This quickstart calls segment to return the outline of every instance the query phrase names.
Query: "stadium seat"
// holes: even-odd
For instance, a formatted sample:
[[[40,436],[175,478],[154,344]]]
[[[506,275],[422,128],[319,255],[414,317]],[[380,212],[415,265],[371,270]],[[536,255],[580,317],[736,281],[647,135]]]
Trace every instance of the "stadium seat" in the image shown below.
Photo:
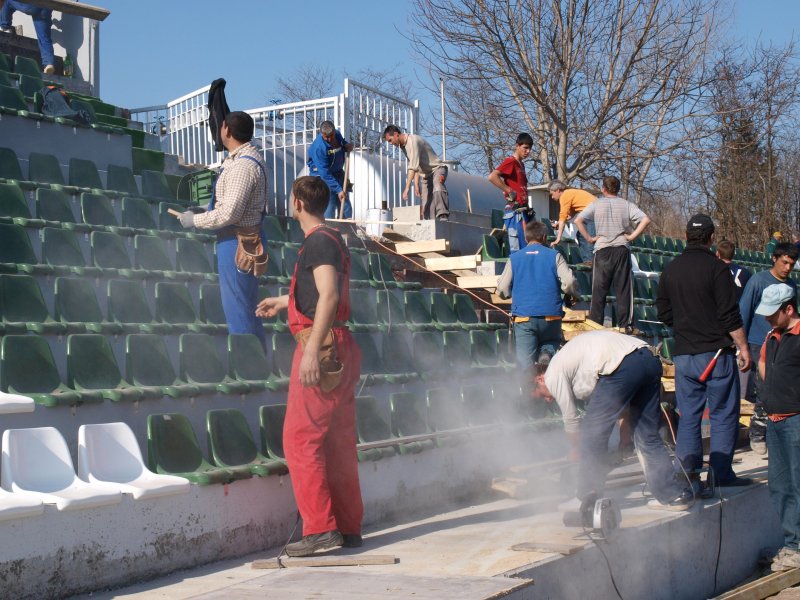
[[[275,283],[288,284],[291,279],[283,274],[283,261],[280,247],[269,245],[267,247],[268,260],[266,273],[259,279],[268,283]]]
[[[418,375],[412,354],[403,334],[399,332],[387,333],[382,335],[382,356],[390,357],[389,364],[385,364],[383,367],[391,372],[385,375],[387,381],[391,383],[408,381],[417,377]]]
[[[25,395],[32,398],[39,404],[50,407],[59,406],[75,406],[84,401],[80,394],[68,388],[61,380],[49,345],[44,338],[33,335],[5,335],[0,340],[0,391]]]
[[[488,323],[480,321],[476,312],[471,298],[466,294],[457,293],[453,295],[454,308],[460,322],[466,329],[475,329],[490,330],[501,329],[506,326],[501,323]]]
[[[222,304],[220,289],[219,284],[211,283],[202,283],[199,289],[199,316],[202,321],[208,324],[213,324],[221,326],[217,329],[223,330],[227,328],[227,324]]]
[[[92,230],[92,226],[84,223],[80,223],[76,221],[69,195],[63,191],[44,188],[37,188],[35,195],[36,217],[45,221],[45,225],[52,227],[61,227],[73,231],[82,233],[86,233]]]
[[[206,420],[209,454],[215,465],[229,469],[241,479],[255,475],[261,477],[276,474],[284,474],[288,472],[284,462],[268,458],[259,452],[245,417],[238,409],[212,409],[206,413]]]
[[[158,205],[158,225],[159,229],[170,232],[183,234],[185,230],[181,225],[179,220],[174,216],[166,212],[170,209],[183,212],[186,208],[178,204],[167,202],[160,202]]]
[[[28,275],[7,275],[0,275],[0,333],[24,333],[28,331],[39,334],[47,334],[62,335],[68,330],[65,325],[54,320],[50,315],[36,279]]]
[[[55,279],[54,290],[54,319],[65,326],[69,333],[81,333],[85,332],[117,335],[123,333],[124,329],[120,324],[108,321],[104,318],[94,290],[90,282],[86,278],[59,277]]]
[[[263,217],[262,226],[262,234],[268,245],[280,246],[287,242],[287,231],[281,224],[277,217],[269,215]]]
[[[178,379],[168,354],[162,336],[153,334],[132,334],[127,336],[125,342],[126,364],[126,376],[131,383],[141,388],[157,388],[162,394],[171,398],[197,397],[200,393],[199,387],[185,382]]]
[[[366,257],[366,253],[363,254],[351,248],[350,251],[351,256],[350,275],[350,284],[351,290],[366,287],[370,287],[370,279],[368,269],[365,263]]]
[[[293,276],[298,256],[298,248],[290,245],[285,245],[281,248],[282,264],[283,274],[286,278],[290,278]]]
[[[2,461],[0,468],[3,489],[15,493],[20,492],[31,498],[37,498],[46,504],[54,504],[59,511],[87,509],[116,504],[121,501],[123,495],[113,487],[98,483],[88,483],[78,478],[67,444],[60,432],[52,426],[24,429],[9,429],[4,432],[2,440]]]
[[[389,399],[391,412],[390,417],[391,432],[394,436],[401,437],[421,435],[431,433],[427,423],[427,406],[425,400],[414,392],[391,392]],[[397,444],[400,454],[415,454],[435,446],[433,439],[427,439]]]
[[[660,347],[660,355],[664,358],[671,361],[673,360],[674,338],[670,337],[666,337],[661,340]]]
[[[384,254],[373,253],[369,253],[368,260],[370,275],[373,287],[380,289],[396,287],[409,290],[418,290],[422,287],[420,283],[416,282],[398,282],[395,278],[387,258]]]
[[[299,222],[292,218],[288,220],[286,225],[287,229],[287,236],[289,243],[298,246],[302,244],[305,238],[305,234],[300,226]]]
[[[2,69],[0,69],[0,85],[8,87],[14,87],[14,81],[12,77],[9,73]]]
[[[492,332],[475,330],[469,332],[471,347],[471,352],[472,360],[476,365],[484,367],[497,367],[499,363],[496,335]]]
[[[161,397],[160,390],[146,388],[134,387],[123,379],[109,342],[105,336],[97,334],[72,334],[67,337],[67,382],[70,387],[80,393],[83,399],[105,399],[116,402],[121,401],[136,402],[145,398]]]
[[[139,196],[140,194],[134,175],[131,169],[121,166],[109,164],[107,168],[107,182],[106,189],[122,193],[131,196]]]
[[[120,276],[132,279],[144,279],[151,275],[147,270],[133,269],[126,243],[118,234],[109,232],[93,231],[90,235],[91,252],[93,265],[102,270],[105,276]]]
[[[433,432],[439,432],[465,428],[467,424],[464,414],[460,391],[456,388],[435,388],[426,390],[426,397],[428,412],[428,424]],[[437,446],[451,445],[468,439],[468,434],[463,433],[438,436],[435,441]]]
[[[504,211],[501,209],[496,209],[492,208],[490,215],[490,227],[493,229],[498,229],[502,230],[504,226],[504,221],[503,217]]]
[[[134,174],[138,174],[142,175],[142,179],[143,195],[149,195],[158,196],[158,194],[152,194],[145,190],[145,186],[144,182],[146,173],[158,174],[163,176],[165,161],[165,156],[163,152],[156,150],[150,150],[135,146],[132,150],[132,167]],[[176,196],[169,195],[168,186],[165,178],[153,178],[164,182],[164,186],[167,191],[167,197],[174,199]]]
[[[371,396],[359,396],[355,398],[356,406],[356,430],[359,444],[388,440],[392,437],[390,427],[388,422],[381,413],[375,398]],[[393,456],[397,451],[391,446],[366,449],[359,449],[357,453],[360,461],[372,461]]]
[[[272,337],[272,347],[273,371],[276,376],[275,382],[283,388],[287,387],[289,378],[291,373],[291,369],[296,343],[294,337],[288,333],[275,333]]]
[[[16,224],[6,224],[0,223],[0,273],[23,273],[48,275],[54,272],[53,267],[39,264],[25,229],[21,226]]]
[[[19,75],[25,75],[41,79],[42,75],[38,62],[34,59],[17,55],[14,60],[14,71]]]
[[[177,272],[169,256],[166,243],[162,238],[156,236],[146,235],[134,235],[134,264],[136,269],[145,270],[154,275],[170,280],[185,280],[189,279],[187,274]]]
[[[204,458],[193,429],[187,417],[177,413],[153,414],[147,417],[148,465],[151,471],[161,474],[167,474],[187,478],[190,482],[201,485],[228,483],[234,480],[234,475],[230,470],[213,466]]]
[[[17,182],[24,180],[16,153],[13,149],[5,147],[0,147],[0,178]]]
[[[248,384],[253,392],[278,389],[271,376],[272,369],[269,362],[264,348],[258,338],[252,334],[228,334],[228,347],[229,375],[233,378]]]
[[[487,261],[506,262],[508,259],[508,255],[504,253],[496,237],[491,235],[483,235],[482,242],[481,255],[482,261]]]
[[[82,193],[80,197],[81,214],[83,222],[87,224],[104,228],[108,228],[118,234],[120,226],[109,198],[102,194],[86,193]],[[132,234],[132,230],[128,230],[125,234]]]
[[[499,329],[495,331],[498,353],[498,358],[501,364],[505,366],[514,366],[516,363],[516,352],[515,341],[512,334],[512,330],[508,328],[503,329]]]
[[[366,384],[380,383],[386,381],[384,364],[371,333],[363,332],[357,332],[352,334],[355,341],[361,352],[361,375]]]
[[[131,228],[145,231],[149,234],[169,239],[175,236],[159,230],[151,208],[148,202],[142,198],[123,197],[121,201],[121,221],[123,226]]]
[[[193,332],[201,333],[205,332],[214,333],[221,330],[219,326],[200,322],[193,306],[191,297],[188,288],[182,283],[162,282],[155,283],[155,313],[156,321],[169,324],[178,325]]]
[[[21,492],[12,493],[0,488],[0,521],[12,520],[41,515],[44,511],[44,503],[37,497],[27,495]]]
[[[31,152],[29,155],[29,170],[28,181],[37,182],[40,186],[47,184],[54,189],[59,189],[73,193],[81,191],[76,188],[66,185],[62,170],[57,158],[50,154]]]
[[[12,394],[4,392],[0,392],[0,415],[34,412],[35,408],[35,402],[32,398],[18,394]],[[0,512],[3,510],[0,507]]]
[[[235,380],[228,376],[225,368],[215,348],[213,338],[204,334],[180,334],[179,339],[180,363],[179,371],[180,378],[190,384],[197,386],[202,394],[210,394],[221,393],[231,395],[241,395],[249,393],[251,388],[246,382]]]
[[[6,72],[8,75],[12,70],[12,63],[9,55],[5,53],[0,52],[0,71]]]
[[[445,331],[443,334],[443,342],[444,356],[451,375],[458,377],[468,375],[475,367],[472,362],[471,355],[471,344],[468,331]]]
[[[259,409],[259,419],[261,443],[261,449],[262,453],[272,459],[276,460],[285,461],[285,455],[283,447],[283,429],[287,406],[286,404],[275,404],[277,405],[261,406]]]
[[[176,265],[179,271],[187,274],[191,273],[194,278],[213,280],[217,279],[204,246],[201,242],[192,239],[178,238],[176,241]]]
[[[86,266],[84,256],[74,232],[67,229],[46,227],[41,230],[42,240],[42,260],[54,272],[73,275],[99,277],[105,272],[100,268]]]
[[[398,293],[390,289],[384,290],[380,289],[376,291],[377,307],[377,312],[379,321],[387,326],[388,330],[395,328],[402,328],[407,329],[408,325],[405,319],[405,307]]]
[[[22,93],[19,89],[4,85],[0,85],[0,112],[6,114],[24,117],[32,116],[32,112],[28,110],[28,106]]]
[[[501,410],[495,403],[491,387],[486,384],[474,384],[470,385],[461,385],[461,392],[462,403],[467,423],[471,426],[478,426],[498,423]]]
[[[634,301],[643,304],[653,304],[655,300],[656,292],[653,288],[653,280],[643,277],[633,277],[634,287]]]
[[[72,158],[69,163],[69,185],[90,190],[93,194],[104,194],[104,189],[101,179],[96,166],[93,161],[84,159]]]
[[[262,325],[267,332],[284,332],[288,331],[288,326],[286,322],[286,311],[281,311],[275,317],[261,319]],[[258,290],[258,297],[259,301],[272,295],[267,287],[261,286]]]
[[[90,483],[115,484],[121,493],[130,494],[136,500],[168,496],[190,492],[190,484],[186,479],[174,476],[153,473],[145,466],[140,449],[133,432],[125,422],[80,425],[78,432],[78,474],[81,479]]]
[[[46,224],[43,220],[33,218],[22,190],[16,183],[0,183],[0,222],[7,223],[14,223],[24,227],[41,228]]]
[[[173,202],[177,199],[171,193],[165,176],[163,172],[158,172],[144,169],[141,173],[141,181],[142,195],[148,197],[166,200]],[[133,171],[136,172],[135,166]]]
[[[405,291],[404,296],[405,315],[407,326],[413,331],[428,331],[437,329],[437,324],[434,323],[430,310],[430,303],[424,292],[414,291]]]
[[[448,374],[448,368],[444,359],[444,353],[442,336],[439,332],[423,331],[419,331],[412,334],[412,339],[413,357],[416,370],[422,378],[427,380],[445,378]]]
[[[452,296],[442,292],[432,292],[430,295],[430,304],[432,316],[439,329],[460,329],[464,328],[455,311],[453,304]]]
[[[112,279],[107,283],[108,313],[108,320],[120,324],[124,327],[126,332],[133,333],[154,333],[163,334],[172,332],[179,328],[168,323],[161,323],[155,322],[149,306],[145,297],[141,283],[136,281]]]
[[[351,311],[350,319],[348,325],[351,330],[355,332],[374,331],[380,331],[385,330],[386,326],[378,322],[377,308],[376,304],[368,290],[354,289],[350,291]]]

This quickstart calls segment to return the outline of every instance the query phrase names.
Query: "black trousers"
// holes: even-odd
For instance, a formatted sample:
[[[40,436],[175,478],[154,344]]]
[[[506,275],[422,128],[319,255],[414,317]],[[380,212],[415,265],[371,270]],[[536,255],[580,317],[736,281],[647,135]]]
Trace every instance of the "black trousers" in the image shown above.
[[[616,296],[617,322],[617,327],[625,327],[633,324],[632,266],[629,247],[624,246],[613,246],[598,250],[594,253],[593,266],[592,291],[589,318],[598,323],[603,324],[606,296],[612,287]]]

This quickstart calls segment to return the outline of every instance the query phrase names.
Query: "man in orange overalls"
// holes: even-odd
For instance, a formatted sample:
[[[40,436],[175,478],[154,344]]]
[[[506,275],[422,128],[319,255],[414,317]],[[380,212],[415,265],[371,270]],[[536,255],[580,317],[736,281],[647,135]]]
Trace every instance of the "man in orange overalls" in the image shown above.
[[[305,556],[338,546],[357,547],[361,545],[361,524],[363,510],[358,473],[355,422],[355,388],[360,376],[361,353],[346,324],[350,314],[349,279],[350,255],[338,231],[325,225],[324,212],[328,204],[329,188],[319,177],[299,177],[293,184],[291,200],[295,217],[306,235],[300,250],[288,295],[265,299],[258,305],[257,315],[269,318],[284,308],[288,310],[288,324],[298,343],[293,358],[283,436],[284,449],[299,512],[303,519],[303,538],[285,548],[289,556]]]

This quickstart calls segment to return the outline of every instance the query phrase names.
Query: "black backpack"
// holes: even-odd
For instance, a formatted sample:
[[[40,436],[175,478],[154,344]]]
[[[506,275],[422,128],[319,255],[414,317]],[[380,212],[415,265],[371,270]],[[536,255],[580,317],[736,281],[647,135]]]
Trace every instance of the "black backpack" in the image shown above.
[[[47,116],[68,118],[81,123],[87,124],[91,124],[93,120],[90,114],[85,110],[75,110],[71,105],[68,94],[63,88],[56,86],[46,86],[40,90],[43,100],[42,109],[42,113]]]

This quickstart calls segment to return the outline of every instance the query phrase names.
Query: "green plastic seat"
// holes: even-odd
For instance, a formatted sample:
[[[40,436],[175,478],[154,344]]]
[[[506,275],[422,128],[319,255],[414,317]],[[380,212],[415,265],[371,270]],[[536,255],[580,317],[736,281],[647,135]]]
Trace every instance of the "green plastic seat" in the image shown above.
[[[379,383],[386,381],[384,374],[385,368],[380,354],[371,333],[363,332],[357,332],[352,334],[355,341],[361,351],[362,358],[361,367],[361,375],[367,385]]]
[[[664,358],[668,360],[672,361],[674,356],[673,354],[675,341],[673,337],[666,337],[661,340],[660,351],[660,355]]]
[[[242,395],[250,392],[250,386],[245,382],[235,380],[228,376],[225,368],[215,348],[213,338],[205,334],[196,334],[181,334],[179,338],[180,362],[180,378],[198,387],[202,393],[209,394],[217,393]]]
[[[34,219],[31,214],[24,193],[17,183],[0,183],[0,222],[13,223],[26,227],[39,228],[44,226],[45,222],[40,219]]]
[[[354,251],[354,249],[350,249],[351,253],[350,278],[350,284],[351,290],[364,287],[369,287],[371,286],[368,268],[366,264],[367,254]]]
[[[169,256],[166,243],[163,239],[156,236],[146,235],[134,235],[134,264],[136,269],[149,271],[151,275],[155,275],[171,280],[179,279],[184,280],[189,278],[176,271]]]
[[[416,369],[420,374],[422,378],[427,380],[438,379],[442,379],[448,375],[444,361],[444,352],[442,334],[437,332],[425,331],[419,331],[412,334],[412,345],[413,357]]]
[[[12,70],[12,63],[9,55],[5,53],[0,53],[0,70],[5,71],[3,72],[10,73]]]
[[[176,265],[178,270],[187,274],[192,274],[193,278],[215,280],[217,279],[205,248],[201,242],[192,239],[178,238],[176,241]]]
[[[118,228],[119,224],[109,198],[102,194],[88,193],[82,193],[80,197],[81,214],[84,223],[96,226]]]
[[[287,221],[287,235],[289,243],[291,243],[299,246],[302,244],[305,238],[305,234],[302,229],[298,221],[292,218]]]
[[[428,424],[433,432],[440,432],[450,430],[461,429],[467,427],[467,422],[464,414],[462,401],[459,393],[449,388],[435,388],[426,390],[426,398],[428,410]],[[468,440],[469,436],[465,433],[457,433],[455,434],[448,434],[436,438],[436,445],[441,446],[453,445]]]
[[[284,462],[268,458],[261,454],[258,450],[248,424],[243,414],[238,410],[229,408],[211,410],[206,413],[206,420],[209,454],[213,463],[219,467],[230,469],[240,480],[254,475],[261,477],[276,474],[284,474],[288,472]]]
[[[87,266],[83,253],[74,232],[66,228],[46,227],[41,230],[42,238],[42,260],[53,269],[61,273],[82,276],[98,277],[103,274],[103,270],[97,267]]]
[[[458,320],[458,316],[455,311],[453,304],[452,296],[442,292],[432,292],[430,295],[430,304],[431,314],[438,329],[463,329],[462,323]]]
[[[171,194],[167,180],[163,172],[159,172],[148,170],[141,170],[141,177],[142,195],[148,197],[157,198],[167,200],[174,202],[176,198]],[[136,172],[135,166],[133,171]]]
[[[477,426],[497,423],[499,420],[499,411],[497,406],[495,406],[492,389],[488,384],[461,385],[461,393],[462,403],[467,423],[471,426]]]
[[[128,197],[123,197],[121,201],[121,221],[123,226],[139,230],[146,230],[148,234],[158,235],[162,237],[170,238],[174,236],[163,236],[159,230],[150,205],[146,200],[140,198]]]
[[[505,367],[513,367],[516,363],[516,354],[515,341],[510,328],[496,330],[495,334],[497,346],[497,352],[499,363]]]
[[[229,483],[234,480],[234,475],[230,470],[212,466],[204,457],[191,424],[186,416],[176,413],[148,415],[147,423],[148,468],[157,473],[181,476],[198,485],[221,484]]]
[[[36,403],[47,407],[64,406],[74,406],[82,403],[85,399],[77,392],[68,388],[61,380],[50,346],[44,338],[34,335],[5,335],[0,340],[0,388],[3,392],[21,394],[33,398]]]
[[[492,208],[490,215],[490,227],[493,229],[503,229],[504,225],[504,220],[503,218],[504,212],[502,209],[498,209]]]
[[[52,266],[39,264],[26,231],[22,226],[15,224],[6,224],[0,223],[0,273],[51,274],[54,270]]]
[[[368,262],[371,280],[373,287],[379,288],[385,288],[398,287],[405,290],[418,290],[422,287],[420,283],[416,282],[401,282],[397,281],[391,269],[388,259],[385,254],[370,253],[368,257]]]
[[[93,193],[102,194],[104,190],[100,176],[96,166],[93,161],[84,159],[72,158],[69,163],[69,185],[81,188],[91,189]]]
[[[655,300],[656,292],[653,288],[653,283],[651,279],[640,277],[633,277],[634,285],[634,301],[638,303],[647,304],[653,304]]]
[[[385,379],[391,383],[402,383],[419,377],[412,353],[403,333],[399,332],[383,333],[381,356],[389,357],[389,360],[385,363],[384,368],[390,372],[385,374]]]
[[[429,306],[429,300],[422,292],[416,291],[405,291],[404,296],[405,314],[407,325],[412,331],[429,331],[437,329],[436,325],[433,321]]]
[[[220,288],[219,284],[207,283],[200,284],[199,295],[199,316],[202,321],[211,324],[219,325],[227,327],[227,323],[222,304]]]
[[[0,178],[16,181],[23,180],[22,172],[16,152],[10,148],[2,147],[0,150]]]
[[[288,331],[288,326],[286,320],[286,311],[281,311],[276,316],[269,318],[261,318],[262,325],[267,332],[275,332],[279,333]],[[259,302],[265,298],[275,295],[270,290],[270,289],[264,286],[260,286],[258,290],[258,298]]]
[[[287,406],[286,404],[277,404],[259,407],[259,418],[261,445],[261,449],[262,453],[272,459],[285,461],[285,455],[283,447],[283,430]]]
[[[168,324],[179,325],[186,330],[199,333],[206,332],[216,332],[220,330],[218,326],[200,322],[195,311],[189,291],[185,284],[166,282],[157,282],[155,286],[155,316],[157,321]]]
[[[265,350],[258,337],[252,334],[229,334],[228,339],[228,349],[229,373],[232,378],[247,383],[253,391],[274,390],[278,388],[271,376],[272,369],[267,357]]]
[[[356,429],[359,443],[365,443],[388,440],[392,437],[389,423],[382,413],[375,398],[371,396],[359,396],[355,398],[356,406]],[[393,456],[396,452],[395,448],[391,446],[357,450],[359,461],[372,461]]]
[[[163,174],[165,161],[164,153],[160,151],[140,148],[135,148],[132,154],[132,163],[134,173],[139,174],[146,172],[158,172]]]
[[[131,196],[139,196],[140,194],[133,172],[130,168],[111,164],[107,165],[107,182],[106,189],[122,193]]]
[[[431,432],[427,423],[427,405],[425,399],[412,392],[394,392],[389,395],[390,411],[390,423],[392,435],[398,437],[423,435]],[[433,448],[435,444],[433,439],[422,440],[397,444],[401,455],[408,454],[416,454],[425,450]]]
[[[90,235],[91,252],[93,265],[102,270],[105,275],[114,276],[119,275],[126,278],[135,278],[142,279],[150,276],[150,272],[139,269],[133,269],[126,244],[118,234],[110,232],[93,231]]]
[[[266,273],[260,279],[269,283],[280,283],[284,284],[289,283],[290,278],[283,274],[283,262],[281,250],[282,246],[275,246],[267,245],[268,260]]]
[[[650,254],[642,252],[636,254],[636,257],[639,268],[642,271],[649,272],[653,271],[652,263]]]
[[[146,394],[143,388],[133,387],[123,379],[108,340],[105,336],[97,334],[72,334],[67,337],[67,378],[69,386],[79,392],[84,397],[88,396],[113,401],[137,401],[162,395],[149,389]]]
[[[32,152],[29,154],[28,175],[28,180],[41,184],[48,184],[52,188],[65,190],[74,193],[80,191],[76,188],[66,185],[62,170],[57,158],[50,154]]]
[[[588,302],[591,300],[592,286],[591,273],[583,271],[581,272],[575,272],[574,274],[577,281],[580,295],[579,297],[581,301]]]
[[[155,321],[145,296],[141,283],[137,281],[113,279],[107,283],[108,313],[108,319],[123,326],[126,332],[135,333],[157,333],[161,334],[170,333],[179,328],[168,323],[159,323]]]
[[[8,87],[14,87],[14,82],[11,76],[4,70],[0,69],[0,85]]]
[[[283,275],[287,278],[291,278],[293,275],[298,256],[298,250],[295,246],[284,245],[281,249]]]
[[[356,289],[350,290],[351,310],[349,325],[351,331],[358,332],[381,331],[385,329],[384,325],[378,322],[377,306],[368,290]]]
[[[496,237],[491,235],[484,235],[482,239],[481,257],[483,261],[507,262],[508,258],[504,253]]]
[[[497,323],[486,323],[480,321],[474,307],[472,299],[467,294],[457,293],[453,295],[454,309],[456,312],[459,321],[465,329],[471,329],[492,330],[504,328],[505,325]]]
[[[262,234],[268,245],[281,246],[287,242],[287,232],[276,216],[267,215],[263,218],[262,225]]]
[[[129,334],[125,340],[126,370],[127,379],[134,385],[140,388],[152,388],[160,391],[160,393],[171,398],[181,398],[196,397],[200,395],[200,389],[196,386],[178,379],[167,351],[163,337],[155,334]]]
[[[74,231],[82,233],[86,233],[92,230],[91,226],[84,223],[78,223],[75,218],[72,207],[70,197],[65,191],[45,188],[37,188],[35,196],[36,217],[44,221],[48,225],[54,227],[62,227]]]
[[[476,366],[472,364],[471,353],[471,345],[469,332],[461,330],[459,331],[446,331],[443,333],[444,351],[444,356],[447,364],[451,370],[451,373],[456,376],[467,376]]]
[[[167,202],[160,202],[158,205],[158,225],[159,229],[183,234],[186,230],[182,226],[177,218],[167,212],[170,209],[183,212],[186,208],[178,204]]]
[[[40,334],[51,334],[62,335],[68,330],[65,325],[54,320],[50,315],[36,279],[28,275],[0,275],[0,332],[7,333],[24,333],[28,331]]]
[[[497,343],[497,339],[494,332],[474,330],[469,332],[470,339],[472,360],[476,365],[484,367],[498,367],[499,361]]]
[[[284,387],[288,387],[288,382],[291,372],[293,357],[296,345],[294,337],[288,333],[275,333],[272,337],[272,345],[273,373],[277,376],[276,383],[280,383]]]
[[[123,333],[124,329],[120,324],[110,322],[104,319],[96,294],[90,282],[86,278],[59,277],[55,279],[54,292],[54,318],[65,326],[69,333],[81,333],[85,332],[117,335]]]
[[[42,72],[39,63],[34,59],[17,55],[14,60],[14,71],[19,75],[25,75],[41,79]]]
[[[28,106],[22,93],[19,89],[4,85],[0,85],[0,112],[7,114],[26,117],[32,114],[28,109]]]
[[[377,312],[379,321],[387,326],[388,330],[395,328],[399,328],[408,329],[409,324],[405,320],[405,307],[403,301],[397,292],[390,289],[384,290],[379,289],[376,291],[377,307]]]

